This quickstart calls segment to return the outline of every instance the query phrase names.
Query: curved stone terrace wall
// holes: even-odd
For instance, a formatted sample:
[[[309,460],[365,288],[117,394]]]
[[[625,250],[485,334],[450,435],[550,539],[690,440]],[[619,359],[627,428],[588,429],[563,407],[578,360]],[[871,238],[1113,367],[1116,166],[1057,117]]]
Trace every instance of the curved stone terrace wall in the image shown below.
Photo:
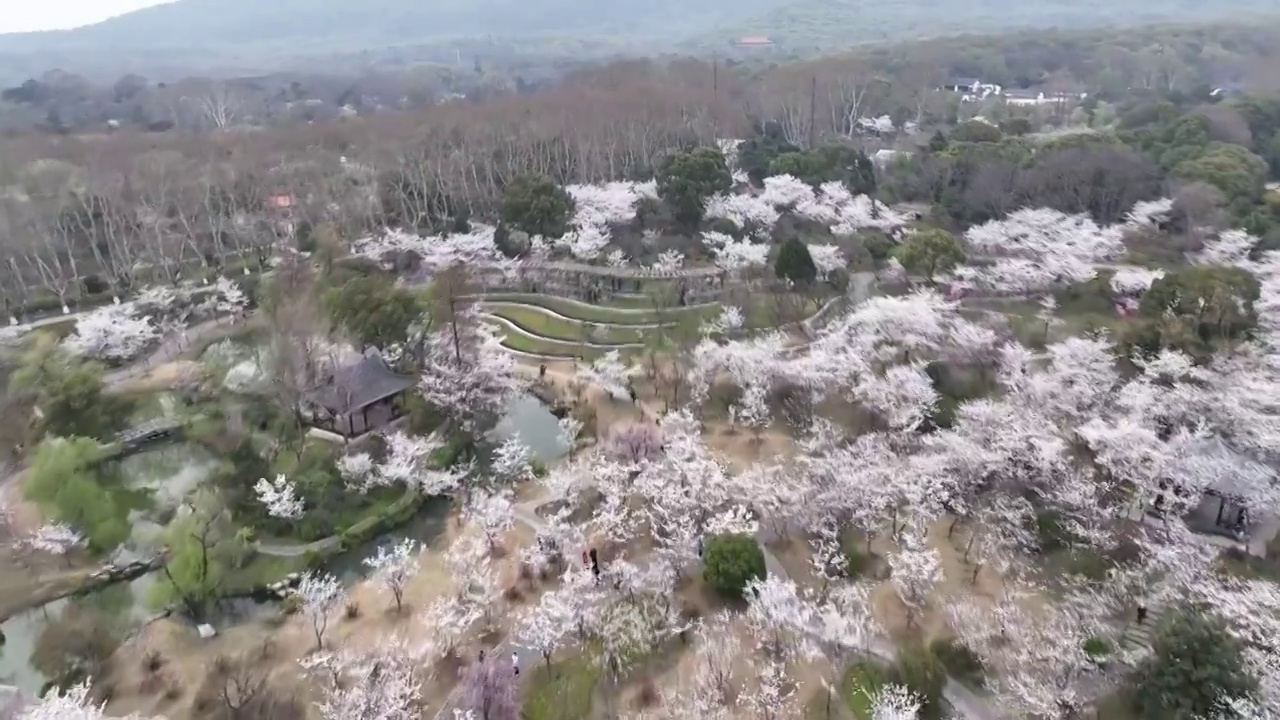
[[[652,268],[614,267],[568,262],[530,260],[507,263],[480,264],[476,266],[475,280],[486,290],[499,289],[577,297],[588,301],[621,294],[643,294],[646,284],[655,281],[673,283],[683,298],[683,304],[693,304],[714,299],[723,293],[727,272],[714,266],[658,270]]]

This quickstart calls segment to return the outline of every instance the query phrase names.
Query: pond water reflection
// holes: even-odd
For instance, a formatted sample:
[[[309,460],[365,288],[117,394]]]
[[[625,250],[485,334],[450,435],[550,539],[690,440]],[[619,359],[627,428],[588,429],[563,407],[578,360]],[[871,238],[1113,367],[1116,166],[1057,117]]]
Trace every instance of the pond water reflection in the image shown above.
[[[136,513],[131,518],[134,533],[119,554],[121,559],[147,556],[161,541],[162,526],[157,521],[178,507],[216,468],[218,460],[199,447],[184,443],[156,445],[121,461],[121,469],[130,487],[154,491],[155,510]],[[0,683],[14,685],[27,692],[37,692],[47,680],[30,662],[41,635],[50,624],[59,622],[69,600],[61,600],[11,618],[0,625],[6,640],[0,656]],[[439,538],[446,528],[450,504],[446,498],[430,499],[411,522],[331,559],[327,569],[349,585],[368,577],[370,571],[362,562],[376,553],[379,547],[410,537],[427,546]],[[530,395],[512,399],[506,415],[493,432],[501,440],[518,433],[537,459],[547,464],[566,454],[568,447],[559,437],[557,419],[545,404]],[[110,614],[114,625],[123,635],[132,632],[156,613],[147,604],[148,594],[160,576],[154,573],[71,602],[90,603]],[[277,611],[276,604],[243,599],[225,603],[209,621],[219,630],[254,621]]]
[[[569,447],[559,436],[558,420],[547,405],[540,400],[530,395],[520,395],[509,402],[506,414],[494,429],[494,436],[500,440],[505,440],[516,434],[531,450],[535,458],[546,464],[567,454]]]

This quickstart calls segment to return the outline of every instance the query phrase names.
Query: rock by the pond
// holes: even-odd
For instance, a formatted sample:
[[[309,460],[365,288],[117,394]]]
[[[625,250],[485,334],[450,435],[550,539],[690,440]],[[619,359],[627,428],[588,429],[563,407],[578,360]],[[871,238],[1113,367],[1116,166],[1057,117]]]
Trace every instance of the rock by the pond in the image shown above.
[[[209,639],[215,637],[217,633],[213,626],[206,624],[201,624],[196,628],[201,639]]]

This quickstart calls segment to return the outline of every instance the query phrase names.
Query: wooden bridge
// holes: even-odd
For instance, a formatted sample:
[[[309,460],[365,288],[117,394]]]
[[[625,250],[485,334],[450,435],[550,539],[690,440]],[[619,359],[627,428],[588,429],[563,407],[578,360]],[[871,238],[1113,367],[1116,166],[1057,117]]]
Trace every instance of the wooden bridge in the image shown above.
[[[186,421],[176,418],[158,418],[141,425],[125,430],[117,435],[116,442],[125,448],[132,448],[162,439],[171,438],[186,425]]]

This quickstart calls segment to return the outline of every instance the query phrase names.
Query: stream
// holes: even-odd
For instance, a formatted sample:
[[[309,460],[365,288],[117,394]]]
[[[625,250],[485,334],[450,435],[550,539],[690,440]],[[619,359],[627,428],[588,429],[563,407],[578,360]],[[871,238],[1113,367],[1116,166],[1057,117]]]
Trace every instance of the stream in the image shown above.
[[[219,461],[199,446],[182,442],[157,445],[120,461],[129,487],[151,491],[154,507],[131,513],[132,533],[117,553],[120,560],[136,559],[152,554],[159,544],[164,523],[216,468]],[[26,692],[37,692],[47,680],[33,666],[30,658],[44,629],[57,622],[68,601],[63,599],[15,616],[0,625],[6,641],[0,652],[0,684],[14,685]],[[442,499],[429,501],[412,521],[360,547],[332,558],[327,568],[349,586],[369,575],[363,561],[377,552],[378,547],[409,537],[428,544],[444,531],[450,504]],[[539,461],[547,464],[567,453],[567,446],[559,440],[556,418],[542,402],[528,395],[512,399],[507,413],[494,430],[496,440],[518,434]],[[130,632],[157,613],[147,606],[147,596],[158,577],[154,574],[103,590],[77,602],[92,602],[109,611],[111,617]],[[209,622],[220,630],[259,619],[275,610],[275,604],[244,600],[229,601]],[[254,375],[244,364],[254,364],[250,357],[233,363],[227,374]],[[168,412],[167,403],[160,401],[160,413]]]

